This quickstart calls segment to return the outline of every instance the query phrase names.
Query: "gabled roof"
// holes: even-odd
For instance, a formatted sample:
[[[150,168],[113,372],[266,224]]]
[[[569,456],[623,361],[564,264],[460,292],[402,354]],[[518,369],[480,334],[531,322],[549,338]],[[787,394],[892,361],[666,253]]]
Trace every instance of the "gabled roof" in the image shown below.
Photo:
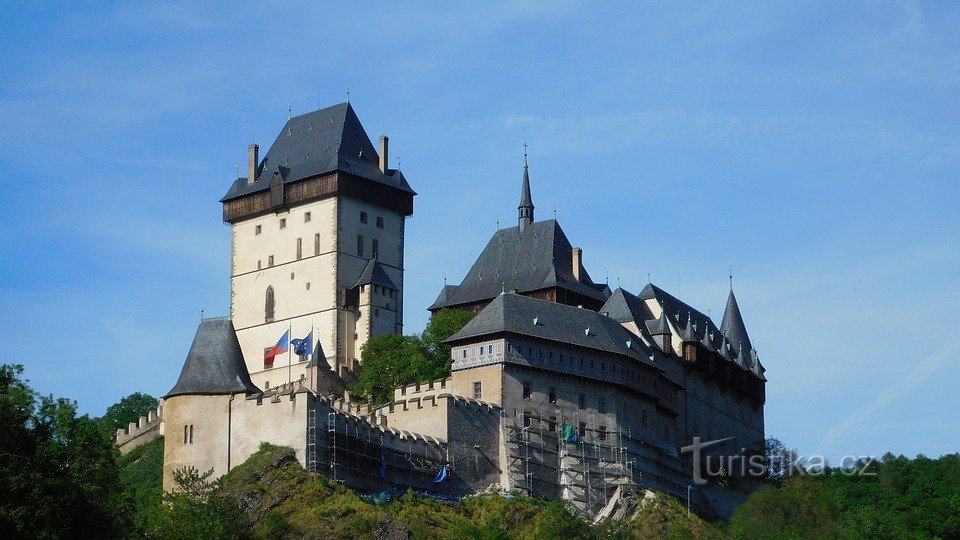
[[[729,340],[734,350],[738,350],[742,346],[744,353],[746,357],[753,348],[750,341],[733,291],[731,287],[728,298],[720,329],[722,334]]]
[[[168,398],[181,395],[222,395],[238,393],[256,393],[261,392],[252,382],[245,364],[233,324],[229,317],[202,319],[176,384],[164,397]]]
[[[607,314],[607,316],[621,323],[630,322],[637,322],[639,327],[641,322],[652,317],[644,304],[638,297],[627,291],[618,287],[611,295],[605,304],[599,311]]]
[[[500,294],[458,332],[448,339],[446,343],[456,343],[495,334],[507,333],[557,342],[626,356],[660,370],[660,366],[649,359],[653,352],[644,345],[641,340],[628,331],[616,321],[591,310],[537,299],[515,294]]]
[[[434,303],[431,310],[449,306],[461,305],[490,300],[505,290],[523,293],[554,287],[565,289],[604,303],[609,295],[609,289],[606,285],[594,283],[584,269],[581,273],[581,282],[574,279],[572,271],[572,246],[556,220],[546,220],[527,225],[522,232],[516,227],[497,230],[458,287],[446,289],[446,300],[443,304]]]
[[[648,283],[638,296],[641,300],[654,299],[660,304],[667,315],[680,329],[685,329],[688,321],[693,324],[702,339],[704,328],[714,331],[714,334],[719,334],[719,332],[711,319],[706,315],[673,296],[652,283]],[[682,340],[692,336],[688,333],[687,337],[681,335]]]
[[[647,328],[651,335],[663,335],[672,333],[667,318],[667,314],[666,310],[662,310],[660,316],[656,321],[652,320],[646,320]]]
[[[271,180],[275,172],[279,171],[284,183],[292,183],[335,171],[347,172],[408,193],[415,194],[399,170],[388,170],[386,174],[380,171],[378,154],[350,104],[342,103],[289,119],[257,168],[257,178],[249,185],[246,178],[239,178],[234,182],[221,202],[269,189]]]
[[[399,288],[387,274],[380,263],[375,259],[370,259],[353,287],[358,287],[362,285],[375,284],[395,290],[399,290]]]

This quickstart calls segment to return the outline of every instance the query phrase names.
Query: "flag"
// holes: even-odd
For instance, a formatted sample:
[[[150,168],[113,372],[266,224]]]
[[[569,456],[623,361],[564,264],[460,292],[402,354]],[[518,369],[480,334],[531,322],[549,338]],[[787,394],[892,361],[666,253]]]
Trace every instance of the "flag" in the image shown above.
[[[265,359],[272,359],[276,356],[283,353],[287,352],[289,348],[289,330],[283,334],[283,335],[278,341],[276,345],[271,348],[265,355]]]
[[[575,444],[581,442],[581,439],[576,426],[569,424],[564,423],[563,428],[563,441],[570,442]]]
[[[294,353],[300,356],[307,356],[311,354],[312,350],[312,330],[304,339],[292,339],[293,351]]]
[[[433,481],[435,483],[442,483],[447,476],[447,466],[445,463],[438,472],[435,477]]]
[[[385,458],[385,454],[381,453],[381,460],[379,472],[380,476],[385,479],[387,478],[387,462]]]

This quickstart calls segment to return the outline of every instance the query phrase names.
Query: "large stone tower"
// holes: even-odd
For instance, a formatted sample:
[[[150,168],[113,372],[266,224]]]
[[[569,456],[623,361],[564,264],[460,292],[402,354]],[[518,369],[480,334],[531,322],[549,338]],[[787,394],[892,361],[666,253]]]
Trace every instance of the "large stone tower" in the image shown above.
[[[414,192],[399,171],[387,168],[388,138],[382,135],[378,153],[348,102],[289,119],[262,161],[254,144],[248,148],[248,177],[236,179],[223,199],[223,220],[232,226],[231,315],[245,361],[254,383],[263,389],[307,376],[307,368],[326,371],[327,365],[340,375],[349,377],[357,365],[361,347],[371,336],[402,331],[402,314],[405,218],[412,215]],[[267,360],[267,352],[289,329],[290,339],[303,338],[312,330],[315,350],[325,352],[325,362],[310,362],[292,352]]]

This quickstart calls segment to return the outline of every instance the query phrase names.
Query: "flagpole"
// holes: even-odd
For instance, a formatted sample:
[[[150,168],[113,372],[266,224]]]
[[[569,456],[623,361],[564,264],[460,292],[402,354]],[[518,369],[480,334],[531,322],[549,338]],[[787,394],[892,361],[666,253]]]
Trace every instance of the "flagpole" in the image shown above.
[[[292,322],[288,320],[288,384],[292,382],[292,327]]]

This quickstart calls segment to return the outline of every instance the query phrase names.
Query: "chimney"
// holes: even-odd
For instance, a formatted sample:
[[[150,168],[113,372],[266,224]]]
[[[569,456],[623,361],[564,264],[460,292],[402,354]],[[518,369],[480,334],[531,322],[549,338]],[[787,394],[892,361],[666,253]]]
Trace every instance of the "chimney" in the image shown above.
[[[255,144],[250,144],[248,147],[248,168],[247,185],[252,184],[256,179],[256,174],[259,160],[258,155],[259,147]]]
[[[380,158],[379,167],[381,171],[385,174],[387,174],[389,161],[388,156],[388,146],[389,138],[385,135],[381,135],[379,140],[380,144]]]
[[[579,282],[581,281],[582,265],[582,249],[578,247],[574,247],[572,250],[572,272],[575,279]]]

